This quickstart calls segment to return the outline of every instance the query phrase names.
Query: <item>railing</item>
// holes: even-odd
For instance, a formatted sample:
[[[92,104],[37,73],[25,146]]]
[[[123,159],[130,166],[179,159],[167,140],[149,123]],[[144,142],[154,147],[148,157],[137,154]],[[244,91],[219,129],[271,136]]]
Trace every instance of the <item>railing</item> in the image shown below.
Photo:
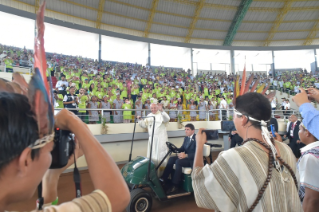
[[[13,72],[17,72],[25,74],[31,74],[32,72],[32,67],[22,66],[18,66],[12,65],[13,69]],[[0,65],[0,71],[5,72],[6,72],[6,65],[4,64],[2,65]]]
[[[137,116],[146,116],[152,112],[148,109],[93,109],[69,108],[65,108],[71,111],[76,111],[77,115],[86,123],[100,123],[104,122],[109,123],[128,123],[133,122]],[[171,117],[171,121],[176,122],[180,117],[182,122],[191,121],[211,121],[232,120],[233,114],[233,109],[215,109],[210,111],[204,110],[165,110],[166,113]],[[279,119],[287,119],[291,114],[295,114],[300,120],[301,116],[299,111],[293,110],[285,111],[287,110],[272,110],[272,117]],[[123,112],[126,112],[131,110],[131,114],[123,114]],[[55,108],[56,113],[63,108]],[[77,111],[86,111],[82,113]],[[88,113],[91,112],[91,114]]]

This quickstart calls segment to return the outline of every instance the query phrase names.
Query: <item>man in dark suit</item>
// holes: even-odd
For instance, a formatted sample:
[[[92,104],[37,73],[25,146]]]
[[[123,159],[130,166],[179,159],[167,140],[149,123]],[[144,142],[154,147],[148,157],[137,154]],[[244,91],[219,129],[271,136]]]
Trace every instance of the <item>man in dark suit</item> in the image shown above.
[[[298,135],[299,129],[300,121],[298,121],[297,116],[294,114],[293,113],[290,117],[291,122],[289,126],[288,131],[286,135],[284,135],[284,139],[287,136],[290,141],[289,145],[293,152],[296,157],[297,158],[301,157],[300,148],[306,146],[300,142],[299,133]]]
[[[271,129],[270,125],[273,125],[274,127],[275,132],[278,132],[278,122],[276,118],[271,118],[270,121],[270,123],[268,127],[268,129],[271,133]]]
[[[178,156],[176,156],[170,157],[160,181],[165,182],[168,178],[171,173],[172,173],[174,164],[175,164],[175,173],[173,177],[172,175],[172,181],[173,185],[172,188],[167,192],[169,193],[173,193],[177,191],[180,182],[182,177],[182,168],[185,167],[192,167],[193,165],[196,148],[196,139],[195,128],[193,124],[187,124],[185,127],[185,132],[186,136],[184,139],[183,145],[178,150]]]

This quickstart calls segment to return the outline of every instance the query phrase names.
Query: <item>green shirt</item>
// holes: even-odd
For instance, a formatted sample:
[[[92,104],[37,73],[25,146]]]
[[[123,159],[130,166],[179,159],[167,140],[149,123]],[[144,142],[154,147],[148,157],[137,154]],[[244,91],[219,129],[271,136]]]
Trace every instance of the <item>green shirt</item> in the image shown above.
[[[63,96],[62,94],[57,94],[58,98],[61,99],[62,99],[62,100],[56,100],[56,101],[58,104],[59,105],[55,108],[64,108],[63,102]]]
[[[86,104],[88,100],[88,96],[87,95],[83,95],[79,100],[79,104],[78,107],[82,109],[85,109],[86,108]],[[84,113],[87,111],[83,110],[79,110],[80,113]]]
[[[138,89],[133,89],[131,92],[132,95],[138,95],[139,93],[139,89],[137,88]]]
[[[147,81],[147,79],[141,79],[141,83],[144,85],[146,85]]]
[[[123,91],[121,93],[121,98],[125,97],[126,99],[128,95],[127,91],[127,88],[125,87]]]

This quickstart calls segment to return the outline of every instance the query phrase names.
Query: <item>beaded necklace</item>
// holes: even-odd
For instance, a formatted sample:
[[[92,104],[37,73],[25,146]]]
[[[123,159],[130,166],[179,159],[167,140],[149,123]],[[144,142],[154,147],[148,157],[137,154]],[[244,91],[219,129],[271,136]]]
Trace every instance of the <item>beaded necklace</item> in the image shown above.
[[[269,145],[255,138],[248,138],[241,144],[243,145],[247,142],[254,141],[265,147],[265,148],[269,150],[269,154],[268,152],[269,157],[268,170],[268,174],[263,186],[261,188],[254,202],[250,208],[249,207],[248,212],[252,212],[259,202],[263,195],[271,179],[272,175],[272,168],[275,168],[274,163],[274,159],[273,154]],[[297,179],[291,167],[280,157],[279,157],[276,152],[276,157],[289,171],[295,183],[297,189],[298,191],[298,184]],[[274,142],[273,137],[271,140],[273,144]]]

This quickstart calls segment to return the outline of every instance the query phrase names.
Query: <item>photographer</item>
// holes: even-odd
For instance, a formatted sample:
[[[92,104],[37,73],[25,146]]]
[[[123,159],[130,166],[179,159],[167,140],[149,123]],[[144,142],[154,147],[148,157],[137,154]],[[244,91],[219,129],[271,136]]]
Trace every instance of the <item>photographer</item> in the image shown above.
[[[312,100],[319,102],[319,91],[314,88],[309,88],[307,93],[303,88],[299,88],[300,92],[293,97],[293,101],[296,103],[303,118],[302,128],[299,131],[299,135],[301,139],[301,142],[308,145],[301,149],[301,156],[298,162],[298,168],[300,173],[301,179],[301,187],[299,191],[300,198],[303,202],[303,208],[305,212],[309,212],[318,211],[319,195],[319,191],[317,183],[318,175],[317,168],[318,160],[318,143],[317,139],[319,136],[318,126],[319,124],[319,111],[313,107],[309,100]]]
[[[66,109],[67,108],[73,108],[71,109],[77,108],[77,106],[79,103],[77,95],[75,93],[75,87],[70,87],[69,92],[69,94],[67,94],[64,96],[63,103]],[[78,111],[76,110],[72,110],[70,111],[77,115]]]
[[[206,142],[206,134],[202,134],[202,129],[200,129],[196,137],[197,146],[192,175],[194,193],[197,205],[201,207],[218,211],[302,211],[301,203],[298,195],[298,171],[296,174],[296,160],[290,148],[284,143],[273,140],[269,134],[267,127],[267,123],[271,116],[271,106],[269,101],[264,95],[257,93],[247,93],[236,98],[236,105],[234,111],[234,123],[239,136],[243,138],[242,146],[225,151],[220,154],[213,164],[204,166],[203,161],[203,147]]]
[[[62,94],[64,96],[67,94],[66,89],[68,87],[68,83],[65,78],[65,75],[61,75],[61,80],[59,80],[56,84],[56,88],[58,88],[59,92],[59,94]]]
[[[37,149],[32,149],[35,142],[39,139],[38,128],[38,124],[31,109],[27,97],[17,94],[2,92],[0,94],[0,130],[1,134],[0,143],[0,212],[5,211],[9,205],[28,200],[33,196],[39,183],[43,180],[43,195],[45,204],[50,203],[57,199],[57,187],[59,178],[62,172],[70,165],[74,162],[72,155],[67,166],[61,169],[48,169],[51,164],[51,154],[54,144],[52,141]],[[44,211],[57,211],[80,212],[99,211],[103,212],[108,211],[123,211],[128,203],[130,198],[127,186],[123,179],[117,166],[109,155],[95,138],[85,124],[77,117],[72,113],[64,109],[55,116],[55,126],[63,130],[68,130],[74,133],[76,138],[75,156],[81,156],[84,152],[89,169],[90,176],[93,182],[95,191],[88,195],[63,204],[59,206],[49,206],[44,208]]]

